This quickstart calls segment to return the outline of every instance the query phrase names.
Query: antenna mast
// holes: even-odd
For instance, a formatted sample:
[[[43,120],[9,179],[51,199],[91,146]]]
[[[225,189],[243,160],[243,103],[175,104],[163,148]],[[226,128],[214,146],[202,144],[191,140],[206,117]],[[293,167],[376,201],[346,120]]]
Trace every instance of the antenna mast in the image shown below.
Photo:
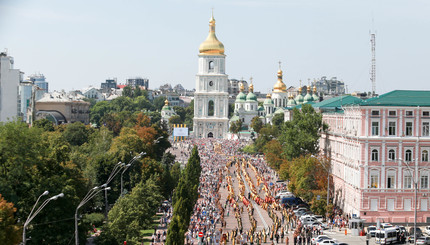
[[[370,38],[371,44],[371,51],[372,55],[371,64],[371,68],[370,77],[372,85],[372,96],[373,98],[376,94],[376,60],[375,56],[376,42],[376,33],[370,33],[371,39]]]

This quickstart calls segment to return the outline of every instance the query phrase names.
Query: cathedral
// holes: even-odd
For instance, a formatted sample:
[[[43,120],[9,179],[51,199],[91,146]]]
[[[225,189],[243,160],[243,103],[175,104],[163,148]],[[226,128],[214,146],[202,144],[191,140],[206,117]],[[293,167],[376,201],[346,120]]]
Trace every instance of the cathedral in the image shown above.
[[[275,114],[283,114],[285,120],[289,120],[292,108],[299,106],[304,103],[313,103],[318,100],[315,87],[312,95],[310,91],[310,86],[306,86],[307,94],[303,96],[301,86],[295,98],[283,81],[283,73],[280,67],[277,73],[277,81],[273,87],[272,94],[268,94],[262,105],[258,104],[257,97],[254,93],[254,87],[251,80],[247,94],[244,93],[245,89],[245,84],[238,82],[240,92],[236,97],[234,108],[234,114],[230,120],[228,117],[228,107],[229,85],[228,76],[225,72],[225,61],[224,46],[217,38],[215,32],[215,20],[212,14],[209,24],[209,33],[205,41],[201,43],[199,48],[198,63],[198,72],[196,76],[196,90],[194,96],[194,105],[193,132],[195,138],[227,138],[230,123],[240,120],[244,128],[250,130],[249,126],[254,117],[258,117],[264,123],[272,123],[272,119]]]
[[[225,61],[224,46],[217,38],[215,34],[215,20],[212,14],[209,24],[209,33],[205,41],[199,46],[198,65],[198,72],[196,76],[196,90],[194,96],[194,110],[193,129],[195,138],[226,138],[228,133],[228,84],[228,76],[225,72]]]

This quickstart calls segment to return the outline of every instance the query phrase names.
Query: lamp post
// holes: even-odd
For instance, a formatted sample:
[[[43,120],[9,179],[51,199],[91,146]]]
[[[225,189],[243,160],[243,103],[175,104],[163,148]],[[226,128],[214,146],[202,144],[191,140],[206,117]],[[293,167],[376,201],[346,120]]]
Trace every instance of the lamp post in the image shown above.
[[[326,169],[326,165],[325,167],[320,160],[320,159],[313,155],[311,155],[311,157],[317,159],[321,166],[326,170],[328,174],[327,179],[327,207],[329,204],[329,191],[330,189],[329,190],[330,176],[330,172],[329,170],[331,169],[327,168]]]
[[[75,212],[75,244],[78,245],[79,245],[78,225],[78,209],[84,205],[91,199],[100,192],[104,190],[105,191],[112,189],[109,187],[107,187],[107,184],[103,184],[103,185],[95,187],[90,190],[79,204],[76,209]]]
[[[119,162],[115,165],[115,166],[110,175],[108,178],[108,179],[104,185],[107,186],[113,179],[121,170],[122,168],[126,166],[125,163]],[[108,202],[107,193],[107,189],[105,189],[105,218],[107,221],[108,217]]]
[[[46,191],[39,196],[30,213],[28,217],[23,226],[23,239],[22,244],[25,245],[26,243],[26,228],[28,225],[43,208],[52,200],[57,200],[59,196],[60,197],[63,197],[64,195],[65,194],[61,193],[57,195],[52,197],[45,200],[33,214],[33,212],[35,208],[41,197],[50,194],[48,193],[50,192]]]
[[[415,168],[414,175],[413,173],[409,164],[409,163],[400,158],[397,160],[400,160],[407,168],[412,178],[412,176],[414,176],[413,182],[414,186],[414,193],[415,197],[414,206],[414,245],[416,245],[417,239],[417,232],[416,234],[417,226],[417,201],[418,183],[418,175],[417,168]],[[418,163],[418,157],[415,162]]]
[[[127,165],[125,165],[124,169],[121,174],[121,197],[123,194],[123,175],[135,161],[139,159],[144,155],[147,153],[145,152],[141,152],[140,154],[134,157],[133,158]]]

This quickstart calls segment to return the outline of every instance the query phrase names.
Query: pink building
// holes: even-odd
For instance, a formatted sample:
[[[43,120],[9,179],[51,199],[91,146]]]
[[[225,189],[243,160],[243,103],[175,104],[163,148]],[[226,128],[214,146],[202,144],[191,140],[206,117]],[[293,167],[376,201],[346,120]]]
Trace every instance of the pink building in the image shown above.
[[[397,90],[364,101],[351,96],[337,97],[312,105],[323,113],[323,119],[329,126],[329,131],[327,135],[322,135],[320,142],[320,149],[331,159],[334,184],[334,191],[330,193],[333,201],[347,213],[364,219],[368,222],[375,222],[379,219],[386,222],[399,223],[410,223],[414,221],[414,210],[417,208],[417,223],[430,223],[429,200],[429,180],[430,166],[429,162],[430,140],[430,91],[411,91]],[[418,190],[417,207],[415,204],[414,184],[417,179]]]

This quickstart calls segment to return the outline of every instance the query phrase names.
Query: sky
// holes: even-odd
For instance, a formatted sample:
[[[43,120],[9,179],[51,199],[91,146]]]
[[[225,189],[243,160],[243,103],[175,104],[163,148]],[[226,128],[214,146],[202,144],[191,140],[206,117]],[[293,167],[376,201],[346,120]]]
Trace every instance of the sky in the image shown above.
[[[225,45],[226,63],[226,73],[232,78],[249,80],[253,76],[255,90],[268,93],[276,82],[276,75],[280,60],[286,86],[298,86],[301,79],[304,86],[311,79],[323,77],[336,77],[347,85],[348,92],[371,90],[370,73],[371,58],[370,31],[376,30],[376,92],[380,94],[396,89],[430,90],[430,80],[427,73],[430,69],[430,1],[426,0],[159,0],[77,0],[69,1],[47,0],[0,0],[0,50],[7,49],[10,56],[14,57],[15,67],[28,75],[40,72],[46,76],[51,91],[62,90],[83,89],[91,85],[97,87],[108,78],[116,77],[119,83],[124,83],[126,78],[139,77],[149,78],[151,90],[167,83],[174,85],[179,83],[189,90],[195,87],[199,46],[206,38],[209,28],[208,23],[213,7],[217,37]]]

